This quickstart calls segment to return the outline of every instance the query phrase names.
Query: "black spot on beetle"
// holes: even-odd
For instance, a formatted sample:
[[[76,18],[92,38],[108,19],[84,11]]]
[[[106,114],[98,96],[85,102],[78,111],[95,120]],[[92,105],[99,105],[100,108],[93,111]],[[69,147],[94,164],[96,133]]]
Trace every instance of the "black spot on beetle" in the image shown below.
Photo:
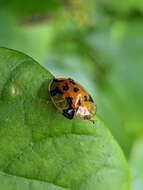
[[[72,102],[73,98],[71,97],[67,97],[66,100],[67,98],[67,102],[69,106],[70,109],[72,106]]]
[[[50,93],[51,96],[55,96],[57,94],[57,90],[55,89],[53,90],[51,90]]]
[[[91,96],[89,94],[89,100],[90,102],[94,102]]]
[[[72,119],[74,117],[75,111],[73,108],[70,108],[63,110],[63,115],[69,119]]]
[[[69,89],[69,86],[66,84],[62,86],[63,90],[66,91]]]
[[[87,101],[88,100],[86,95],[85,97],[84,95],[84,101]]]
[[[75,87],[73,90],[75,91],[73,92],[78,92],[79,90],[79,89]]]
[[[56,94],[61,94],[62,95],[63,94],[62,91],[61,92],[57,86],[55,89],[50,91],[50,95],[52,96],[56,96]]]
[[[63,95],[63,92],[57,87],[56,86],[57,92],[57,93]]]

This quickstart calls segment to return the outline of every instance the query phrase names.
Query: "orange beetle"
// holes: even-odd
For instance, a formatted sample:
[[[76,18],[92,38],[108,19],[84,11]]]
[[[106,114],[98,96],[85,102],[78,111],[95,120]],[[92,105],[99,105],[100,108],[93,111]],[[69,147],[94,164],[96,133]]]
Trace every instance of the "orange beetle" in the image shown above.
[[[63,115],[69,119],[72,119],[75,115],[78,116],[83,119],[91,120],[92,116],[94,116],[96,113],[96,109],[97,107],[92,98],[83,88],[82,86],[78,84],[73,80],[69,78],[55,78],[50,82],[49,87],[49,91],[51,99],[54,104],[57,108]]]

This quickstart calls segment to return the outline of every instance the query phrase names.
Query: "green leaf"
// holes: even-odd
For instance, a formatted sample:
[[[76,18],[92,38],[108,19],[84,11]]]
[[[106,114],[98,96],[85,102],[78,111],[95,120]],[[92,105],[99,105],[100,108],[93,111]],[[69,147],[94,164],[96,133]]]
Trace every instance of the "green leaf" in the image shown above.
[[[22,189],[27,189],[28,185],[32,189],[55,189],[92,190],[129,190],[129,175],[127,163],[120,148],[102,121],[96,116],[96,126],[91,122],[78,119],[68,120],[55,108],[50,99],[48,92],[48,84],[53,77],[50,73],[31,58],[21,53],[11,50],[3,48],[0,48],[0,171],[2,172],[0,176],[0,185],[1,189]]]
[[[47,190],[65,190],[67,189],[48,183],[49,182],[45,182],[38,180],[40,181],[35,180],[27,179],[20,177],[12,175],[8,175],[4,173],[0,172],[0,189],[3,190],[12,190],[10,189],[17,190],[28,190],[26,189],[34,190],[40,190],[38,189]]]

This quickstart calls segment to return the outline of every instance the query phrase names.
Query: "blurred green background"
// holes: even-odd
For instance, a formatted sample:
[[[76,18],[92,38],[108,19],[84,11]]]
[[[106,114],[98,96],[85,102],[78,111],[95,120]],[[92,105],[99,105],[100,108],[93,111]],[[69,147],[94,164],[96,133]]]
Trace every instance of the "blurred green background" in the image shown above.
[[[15,49],[23,52],[29,55],[39,62],[56,76],[61,76],[70,77],[76,80],[84,86],[93,96],[98,106],[98,115],[102,118],[109,129],[120,145],[123,150],[131,168],[132,184],[132,190],[143,190],[143,97],[143,81],[142,77],[143,73],[143,0],[128,0],[124,1],[112,0],[89,0],[85,1],[79,0],[29,0],[20,1],[16,0],[0,0],[0,46]]]

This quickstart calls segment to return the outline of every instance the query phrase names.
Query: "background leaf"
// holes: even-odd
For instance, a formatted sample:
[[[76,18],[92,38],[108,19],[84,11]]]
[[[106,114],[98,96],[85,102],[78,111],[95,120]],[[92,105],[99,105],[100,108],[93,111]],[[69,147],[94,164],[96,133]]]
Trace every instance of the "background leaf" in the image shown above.
[[[143,168],[142,164],[143,156],[143,137],[142,137],[136,141],[133,147],[131,154],[130,165],[132,173],[132,190],[142,190],[143,184]]]
[[[11,189],[17,188],[17,185],[25,184],[25,190],[27,185],[32,184],[30,189],[36,189],[39,184],[39,189],[50,188],[50,184],[56,185],[51,187],[51,189],[61,189],[60,188],[79,190],[89,189],[106,190],[129,190],[129,174],[127,164],[121,150],[116,142],[103,123],[96,115],[95,119],[97,120],[95,127],[91,122],[75,119],[71,121],[62,116],[53,105],[48,94],[48,84],[53,77],[50,73],[31,58],[21,53],[8,49],[0,48],[0,170],[2,173],[0,176],[0,184],[7,189],[4,185],[9,183]]]

